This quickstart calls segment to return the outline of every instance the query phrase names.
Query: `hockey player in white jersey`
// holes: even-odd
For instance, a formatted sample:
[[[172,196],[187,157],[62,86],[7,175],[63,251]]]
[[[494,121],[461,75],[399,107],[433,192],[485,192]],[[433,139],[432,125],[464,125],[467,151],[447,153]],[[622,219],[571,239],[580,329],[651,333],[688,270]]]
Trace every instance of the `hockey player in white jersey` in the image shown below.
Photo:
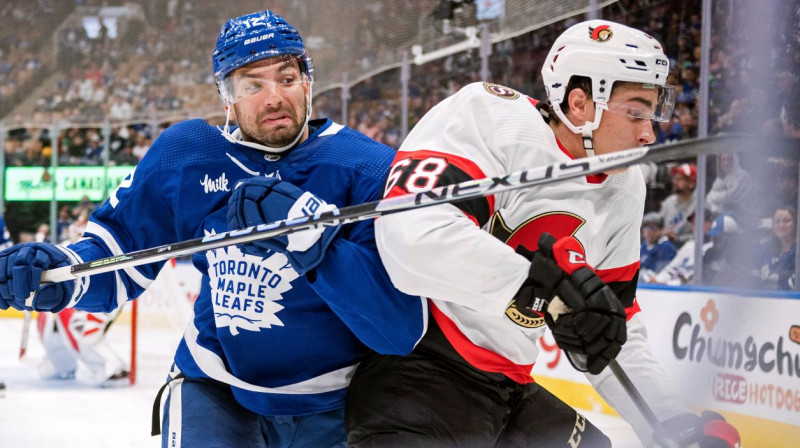
[[[260,223],[295,217],[317,207],[341,207],[378,200],[395,151],[328,119],[311,120],[311,91],[315,70],[298,31],[277,14],[265,11],[231,19],[222,27],[212,59],[217,86],[230,120],[221,130],[196,119],[175,124],[164,131],[108,201],[92,213],[82,241],[63,247],[46,244],[21,245],[0,253],[0,308],[26,308],[25,300],[34,290],[32,309],[55,311],[68,306],[90,311],[109,310],[140,294],[156,277],[164,262],[134,267],[68,282],[39,285],[43,270],[215,234]],[[239,246],[224,247],[193,255],[192,262],[204,275],[193,315],[176,352],[162,439],[163,447],[345,447],[344,404],[349,379],[368,348],[384,353],[408,354],[423,335],[427,320],[427,302],[395,290],[379,258],[371,220]]]
[[[382,217],[375,224],[380,255],[394,283],[405,293],[429,297],[432,318],[426,335],[409,357],[369,355],[357,369],[347,401],[348,442],[355,447],[392,446],[415,447],[608,447],[611,441],[578,413],[536,383],[530,373],[539,353],[535,343],[548,325],[576,368],[583,371],[602,396],[631,424],[646,447],[653,443],[653,432],[606,365],[616,357],[667,429],[685,444],[697,442],[704,447],[737,447],[738,431],[714,413],[694,416],[679,399],[648,347],[635,296],[639,263],[640,230],[646,189],[641,171],[635,167]],[[541,70],[549,103],[540,103],[512,89],[489,83],[472,83],[433,108],[412,130],[398,152],[383,191],[386,197],[527,169],[650,144],[655,140],[651,120],[669,120],[674,100],[673,88],[666,85],[669,63],[657,41],[643,32],[615,23],[597,19],[572,26],[556,40]]]

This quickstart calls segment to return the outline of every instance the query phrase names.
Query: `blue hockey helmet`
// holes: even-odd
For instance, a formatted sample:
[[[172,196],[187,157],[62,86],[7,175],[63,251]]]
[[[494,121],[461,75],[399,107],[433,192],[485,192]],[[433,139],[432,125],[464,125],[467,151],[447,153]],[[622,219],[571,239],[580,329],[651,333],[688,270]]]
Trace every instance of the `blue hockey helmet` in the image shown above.
[[[221,98],[227,106],[235,102],[233,97],[224,84],[224,81],[229,74],[238,68],[257,61],[279,56],[293,56],[298,58],[301,70],[308,78],[308,82],[314,82],[314,68],[312,60],[306,50],[298,30],[279,15],[268,10],[231,19],[224,24],[220,32],[212,57],[214,76]]]

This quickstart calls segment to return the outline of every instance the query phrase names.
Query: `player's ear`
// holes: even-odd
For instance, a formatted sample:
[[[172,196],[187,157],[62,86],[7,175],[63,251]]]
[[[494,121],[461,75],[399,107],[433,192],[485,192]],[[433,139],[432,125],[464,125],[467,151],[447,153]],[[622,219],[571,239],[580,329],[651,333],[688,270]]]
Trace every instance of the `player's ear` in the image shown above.
[[[591,101],[591,99],[585,91],[579,88],[574,88],[569,92],[567,100],[568,100],[569,112],[576,120],[576,125],[581,125],[588,120],[587,113],[587,106]]]

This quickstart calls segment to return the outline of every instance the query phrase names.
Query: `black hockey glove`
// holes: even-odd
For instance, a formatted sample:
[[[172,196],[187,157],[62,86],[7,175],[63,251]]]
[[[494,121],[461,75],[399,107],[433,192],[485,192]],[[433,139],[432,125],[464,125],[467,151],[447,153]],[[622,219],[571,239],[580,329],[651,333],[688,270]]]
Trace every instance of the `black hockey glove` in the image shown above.
[[[711,411],[703,411],[700,416],[688,413],[679,415],[664,421],[662,425],[667,437],[682,447],[696,446],[700,448],[739,448],[741,440],[737,429],[727,422],[722,415]],[[662,444],[666,444],[664,440],[658,441]]]
[[[538,240],[538,251],[531,253],[524,249],[517,251],[532,260],[529,276],[513,299],[517,307],[528,309],[543,316],[551,330],[557,343],[567,354],[571,364],[578,370],[598,374],[616,357],[627,338],[624,307],[615,294],[594,272],[586,263],[583,248],[574,237],[564,237],[557,242],[549,233],[543,233]]]

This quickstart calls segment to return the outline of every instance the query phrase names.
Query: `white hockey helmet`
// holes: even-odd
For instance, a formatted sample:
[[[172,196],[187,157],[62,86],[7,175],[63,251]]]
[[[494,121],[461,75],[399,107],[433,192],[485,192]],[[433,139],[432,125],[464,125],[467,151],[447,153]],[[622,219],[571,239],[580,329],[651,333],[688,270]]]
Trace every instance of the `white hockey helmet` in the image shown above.
[[[621,81],[638,83],[658,90],[658,103],[652,111],[647,111],[651,120],[667,121],[671,118],[675,97],[674,87],[666,85],[669,69],[669,62],[657,40],[643,32],[621,24],[604,20],[591,20],[576,24],[565,31],[556,39],[542,67],[542,77],[553,111],[570,130],[584,135],[584,141],[591,138],[591,131],[598,128],[603,110],[609,110],[608,100],[615,82]],[[567,94],[566,89],[572,76],[582,76],[591,79],[592,98],[595,102],[596,112],[594,122],[576,126],[567,119],[561,108],[561,104]]]

